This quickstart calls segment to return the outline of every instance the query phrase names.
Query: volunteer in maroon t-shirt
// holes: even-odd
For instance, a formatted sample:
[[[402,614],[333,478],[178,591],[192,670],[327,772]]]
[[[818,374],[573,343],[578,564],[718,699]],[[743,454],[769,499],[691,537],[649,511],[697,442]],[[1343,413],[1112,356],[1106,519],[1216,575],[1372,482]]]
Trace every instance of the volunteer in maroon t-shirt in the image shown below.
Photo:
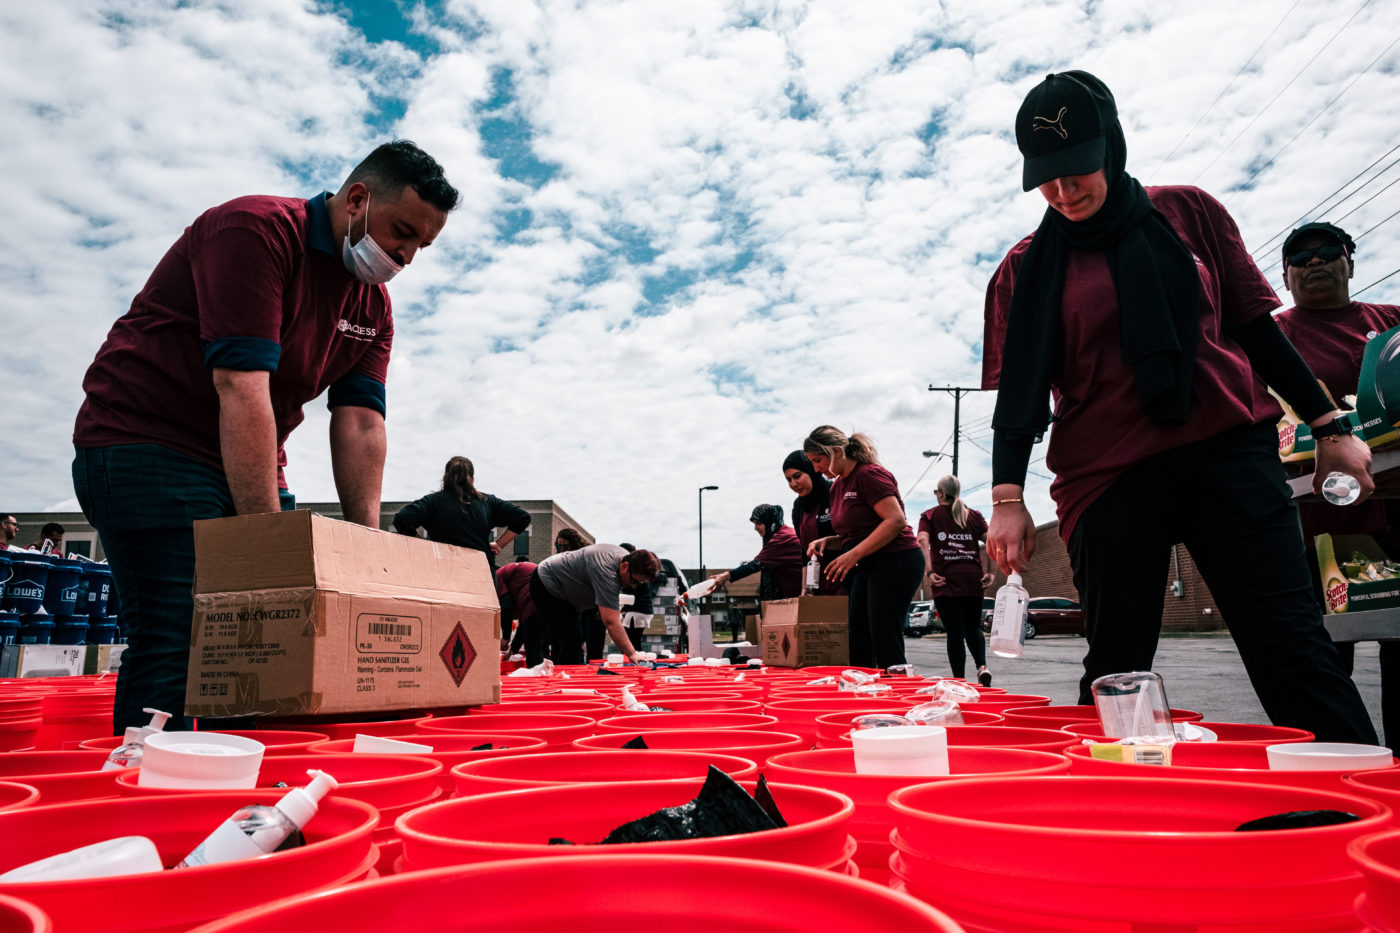
[[[783,472],[790,489],[797,495],[792,507],[792,523],[805,556],[813,540],[834,536],[830,515],[830,480],[816,471],[807,456],[800,450],[794,450],[783,461]],[[839,542],[830,542],[819,559],[821,571],[816,595],[847,595],[847,589],[844,582],[835,582],[826,577],[825,570],[840,551]]]
[[[1032,447],[1050,423],[1049,398],[1057,401],[1047,463],[1057,475],[1052,487],[1085,615],[1088,640],[1079,702],[1089,703],[1091,681],[1106,674],[1151,669],[1161,624],[1168,560],[1174,543],[1185,544],[1226,619],[1261,703],[1273,722],[1308,729],[1321,740],[1375,744],[1375,732],[1358,691],[1343,670],[1312,596],[1297,519],[1277,456],[1276,407],[1265,393],[1261,376],[1326,437],[1319,467],[1357,475],[1369,493],[1369,452],[1361,441],[1336,431],[1338,413],[1269,314],[1278,301],[1252,262],[1228,213],[1210,195],[1189,186],[1145,189],[1126,171],[1126,146],[1112,94],[1093,74],[1077,71],[1049,75],[1031,89],[1015,118],[1016,139],[1023,156],[1022,189],[1038,188],[1048,205],[1037,232],[1013,248],[988,285],[983,387],[999,389],[994,416],[993,483],[988,552],[1004,571],[1025,571],[1037,533],[1022,492]]]
[[[731,570],[714,575],[718,586],[723,586],[732,581],[742,579],[755,573],[760,573],[759,599],[763,601],[796,597],[802,594],[804,551],[794,529],[783,523],[783,509],[774,504],[761,504],[752,510],[750,520],[763,542],[763,546],[755,558]]]
[[[522,646],[528,634],[528,627],[532,624],[535,611],[529,587],[530,577],[537,565],[527,560],[517,560],[497,569],[495,573],[496,588],[501,614],[502,650],[507,650],[513,646],[512,634],[513,624],[518,623],[518,633],[516,637]]]
[[[1351,299],[1349,286],[1354,273],[1355,242],[1344,230],[1325,221],[1304,224],[1290,233],[1283,244],[1284,282],[1296,305],[1275,315],[1279,326],[1335,400],[1357,392],[1362,358],[1368,341],[1400,324],[1400,306],[1359,303]],[[1300,503],[1299,510],[1316,596],[1322,601],[1321,577],[1314,547],[1314,537],[1320,534],[1365,534],[1371,536],[1391,558],[1400,558],[1400,499],[1375,499],[1340,507],[1323,501]],[[1382,730],[1392,748],[1400,751],[1400,643],[1382,640],[1379,645]],[[1353,670],[1354,642],[1337,643],[1345,670]]]
[[[182,720],[192,612],[194,520],[279,510],[279,467],[286,437],[303,419],[303,405],[325,392],[330,410],[330,450],[335,481],[345,519],[378,527],[385,444],[385,385],[394,323],[385,283],[436,237],[459,198],[437,162],[411,142],[401,140],[378,147],[352,171],[338,191],[311,198],[245,196],[211,208],[194,220],[163,257],[125,315],[117,320],[83,379],[85,399],[75,423],[73,476],[77,496],[109,559],[129,641],[116,688],[115,733],[148,720],[142,707],[157,707]]]
[[[858,666],[886,668],[906,663],[902,630],[908,607],[921,582],[924,564],[914,535],[906,521],[904,507],[894,476],[878,463],[874,447],[864,434],[848,435],[827,424],[814,430],[803,443],[803,450],[817,470],[834,479],[830,490],[833,537],[819,538],[809,545],[808,554],[822,554],[828,544],[837,539],[844,550],[827,565],[825,575],[833,581],[847,580],[849,588],[848,613],[851,664]]]
[[[937,482],[935,495],[939,504],[920,515],[917,538],[925,558],[925,569],[938,615],[947,634],[947,650],[952,676],[961,679],[965,674],[966,653],[970,652],[977,667],[977,679],[984,686],[991,686],[992,678],[986,664],[984,639],[981,624],[983,591],[993,578],[984,568],[979,543],[986,535],[986,523],[980,513],[967,507],[960,497],[960,482],[956,476],[946,475]]]

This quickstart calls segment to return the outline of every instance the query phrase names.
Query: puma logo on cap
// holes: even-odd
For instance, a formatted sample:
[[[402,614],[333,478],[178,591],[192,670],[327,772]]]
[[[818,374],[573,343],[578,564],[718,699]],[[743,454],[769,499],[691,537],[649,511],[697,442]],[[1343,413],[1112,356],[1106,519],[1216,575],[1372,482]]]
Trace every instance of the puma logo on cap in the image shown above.
[[[1062,106],[1054,120],[1040,116],[1034,116],[1032,121],[1033,125],[1033,131],[1048,130],[1055,132],[1063,140],[1068,138],[1068,134],[1062,124],[1068,108]]]

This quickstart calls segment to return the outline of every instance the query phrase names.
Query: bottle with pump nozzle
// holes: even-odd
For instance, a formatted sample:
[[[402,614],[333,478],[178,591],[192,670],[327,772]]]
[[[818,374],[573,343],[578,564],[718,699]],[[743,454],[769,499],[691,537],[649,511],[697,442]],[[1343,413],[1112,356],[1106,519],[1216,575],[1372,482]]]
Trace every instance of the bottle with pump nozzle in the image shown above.
[[[118,769],[139,767],[144,754],[145,740],[151,735],[161,732],[171,714],[152,708],[144,708],[143,711],[152,717],[147,726],[135,727],[127,727],[124,734],[124,742],[109,755],[101,770],[105,771]]]
[[[339,785],[332,776],[323,771],[308,770],[312,780],[306,787],[293,789],[274,805],[255,804],[240,809],[214,831],[174,868],[185,868],[241,860],[277,851],[315,816],[320,799]]]
[[[714,590],[717,584],[717,578],[710,578],[693,585],[679,598],[688,601],[693,601],[708,595]]]
[[[820,589],[821,581],[821,564],[819,555],[813,555],[806,563],[804,587],[806,595],[816,595]]]
[[[995,602],[989,647],[993,654],[1002,658],[1021,658],[1023,650],[1028,599],[1020,574],[1014,573],[1008,574],[1007,581],[998,591]]]

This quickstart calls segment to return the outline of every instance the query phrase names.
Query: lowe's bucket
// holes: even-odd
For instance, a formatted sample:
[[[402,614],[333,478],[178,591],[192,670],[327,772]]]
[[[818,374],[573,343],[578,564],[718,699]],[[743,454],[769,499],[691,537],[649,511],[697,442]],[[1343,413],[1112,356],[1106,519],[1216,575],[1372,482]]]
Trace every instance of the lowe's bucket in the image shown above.
[[[81,567],[86,583],[85,587],[87,598],[86,609],[90,618],[97,622],[105,621],[108,612],[112,579],[110,567],[104,564],[83,563]]]
[[[891,890],[831,873],[793,865],[709,856],[675,855],[638,856],[599,852],[572,858],[541,858],[457,866],[365,882],[309,898],[295,897],[251,909],[197,929],[191,933],[307,933],[310,929],[346,933],[445,933],[450,930],[541,930],[574,933],[621,933],[638,930],[661,930],[670,933],[757,933],[811,933],[817,929],[852,933],[962,933],[962,928],[940,911]],[[635,888],[638,879],[664,879],[664,892],[654,896],[618,896],[619,882]],[[548,892],[548,896],[530,896],[527,892]]]
[[[29,552],[9,552],[10,577],[5,589],[0,608],[26,615],[43,611],[44,598],[51,565],[46,559],[36,553],[30,556]]]
[[[20,617],[17,612],[9,611],[0,611],[0,645],[9,645],[18,643],[20,624]]]
[[[54,616],[53,621],[54,626],[51,643],[59,645],[85,645],[89,626],[88,617],[75,615]]]
[[[50,563],[43,599],[44,608],[50,616],[70,616],[76,614],[81,588],[82,572],[78,561],[52,557]]]

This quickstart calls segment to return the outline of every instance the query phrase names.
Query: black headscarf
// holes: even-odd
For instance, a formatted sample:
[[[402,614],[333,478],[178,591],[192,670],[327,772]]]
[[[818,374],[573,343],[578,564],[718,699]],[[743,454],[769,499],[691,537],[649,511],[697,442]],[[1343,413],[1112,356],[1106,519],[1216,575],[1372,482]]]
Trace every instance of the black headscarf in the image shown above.
[[[761,538],[766,542],[783,524],[783,510],[781,506],[770,504],[761,504],[754,508],[750,516],[750,521],[762,524],[764,528]]]
[[[830,480],[818,473],[805,453],[800,450],[794,450],[783,460],[782,469],[785,474],[788,469],[796,469],[808,475],[811,480],[812,490],[808,495],[797,497],[794,503],[792,515],[794,525],[799,524],[803,514],[821,515],[829,507],[829,498]]]
[[[1073,223],[1049,206],[1019,268],[1009,311],[993,427],[998,431],[1039,440],[1050,420],[1049,394],[1064,348],[1061,301],[1070,249],[1104,252],[1119,302],[1122,360],[1132,367],[1142,411],[1160,426],[1183,425],[1191,405],[1201,285],[1193,255],[1167,221],[1152,205],[1140,182],[1125,172],[1126,144],[1117,118],[1107,129],[1106,173],[1109,183],[1107,198],[1102,208],[1090,219]]]

